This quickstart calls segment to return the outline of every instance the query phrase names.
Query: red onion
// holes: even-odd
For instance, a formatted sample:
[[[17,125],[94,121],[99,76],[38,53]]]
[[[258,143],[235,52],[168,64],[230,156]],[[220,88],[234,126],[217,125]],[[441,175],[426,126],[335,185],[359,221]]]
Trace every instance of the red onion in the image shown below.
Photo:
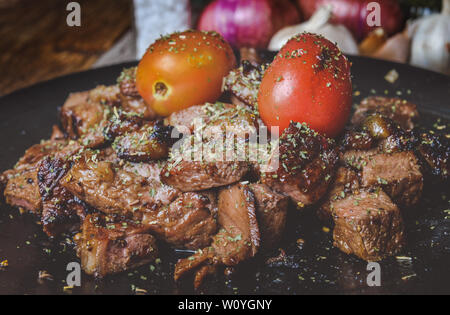
[[[213,30],[219,33],[233,46],[237,48],[244,47],[266,48],[269,41],[273,34],[286,25],[296,24],[300,22],[300,17],[296,7],[288,0],[216,0],[208,5],[199,20],[198,29],[210,31]]]
[[[333,12],[334,16],[331,21],[333,23],[337,23],[342,24],[349,28],[357,39],[362,39],[366,37],[370,31],[371,31],[377,27],[370,27],[366,21],[368,13],[367,8],[368,3],[375,1],[371,0],[297,0],[299,6],[306,19],[310,18],[317,8],[323,5],[329,4],[333,5]],[[381,25],[389,36],[400,30],[403,24],[403,15],[399,4],[397,0],[378,0],[375,2],[379,3],[381,10]]]

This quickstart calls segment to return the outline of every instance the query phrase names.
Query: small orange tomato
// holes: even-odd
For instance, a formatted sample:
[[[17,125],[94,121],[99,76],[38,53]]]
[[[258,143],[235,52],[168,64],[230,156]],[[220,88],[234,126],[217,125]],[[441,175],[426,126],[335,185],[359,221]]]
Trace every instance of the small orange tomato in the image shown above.
[[[156,113],[162,116],[166,116],[174,112],[194,105],[198,105],[207,102],[214,102],[220,97],[223,78],[236,66],[236,58],[230,45],[218,34],[214,32],[204,32],[192,30],[176,33],[160,38],[150,46],[138,65],[136,80],[136,85],[140,94]]]

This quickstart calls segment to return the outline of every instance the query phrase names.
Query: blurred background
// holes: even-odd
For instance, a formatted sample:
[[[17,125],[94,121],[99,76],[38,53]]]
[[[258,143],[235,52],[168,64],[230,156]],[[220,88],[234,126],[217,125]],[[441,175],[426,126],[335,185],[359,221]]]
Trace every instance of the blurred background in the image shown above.
[[[81,16],[81,26],[68,26],[67,19],[72,10],[67,10],[67,5],[73,1],[59,0],[0,0],[0,96],[40,81],[77,71],[139,59],[151,43],[161,35],[190,28],[219,31],[236,49],[247,47],[277,50],[294,34],[305,31],[319,33],[333,41],[347,54],[360,55],[411,64],[450,75],[450,0],[377,0],[381,14],[377,17],[367,10],[368,0],[136,0],[78,0]],[[371,21],[379,26],[368,26],[367,20]]]

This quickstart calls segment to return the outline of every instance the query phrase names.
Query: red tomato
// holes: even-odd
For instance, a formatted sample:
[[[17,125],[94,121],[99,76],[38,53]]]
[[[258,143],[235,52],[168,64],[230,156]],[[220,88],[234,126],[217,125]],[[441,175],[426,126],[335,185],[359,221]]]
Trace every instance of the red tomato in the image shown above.
[[[162,116],[166,116],[176,111],[195,105],[202,104],[206,102],[214,102],[220,97],[223,78],[236,64],[236,59],[231,47],[220,35],[214,32],[205,32],[191,30],[180,33],[175,33],[160,39],[150,46],[137,67],[136,85],[140,94],[156,113]]]
[[[259,111],[262,119],[267,126],[280,126],[280,133],[289,126],[290,121],[305,123],[318,132],[330,137],[335,137],[341,132],[349,117],[352,101],[352,89],[350,69],[350,63],[334,44],[319,35],[305,33],[292,38],[279,52],[267,70],[261,83],[258,98]]]

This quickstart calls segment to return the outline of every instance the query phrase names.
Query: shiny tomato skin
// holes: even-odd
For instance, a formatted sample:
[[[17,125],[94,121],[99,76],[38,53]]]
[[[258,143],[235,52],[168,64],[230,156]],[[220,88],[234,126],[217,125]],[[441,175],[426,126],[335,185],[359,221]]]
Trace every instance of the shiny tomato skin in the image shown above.
[[[139,63],[136,76],[136,85],[140,94],[156,113],[162,116],[166,116],[174,112],[194,105],[198,105],[207,102],[214,102],[220,97],[223,78],[236,66],[236,58],[230,45],[218,34],[214,32],[205,32],[191,30],[180,33],[176,33],[161,38],[151,45]]]
[[[267,70],[261,83],[258,98],[258,104],[261,117],[267,126],[280,126],[280,133],[289,126],[290,121],[306,123],[313,129],[329,137],[336,137],[343,129],[349,117],[352,103],[352,89],[350,69],[350,63],[334,44],[324,38],[314,34],[303,33],[292,38],[279,52]]]

